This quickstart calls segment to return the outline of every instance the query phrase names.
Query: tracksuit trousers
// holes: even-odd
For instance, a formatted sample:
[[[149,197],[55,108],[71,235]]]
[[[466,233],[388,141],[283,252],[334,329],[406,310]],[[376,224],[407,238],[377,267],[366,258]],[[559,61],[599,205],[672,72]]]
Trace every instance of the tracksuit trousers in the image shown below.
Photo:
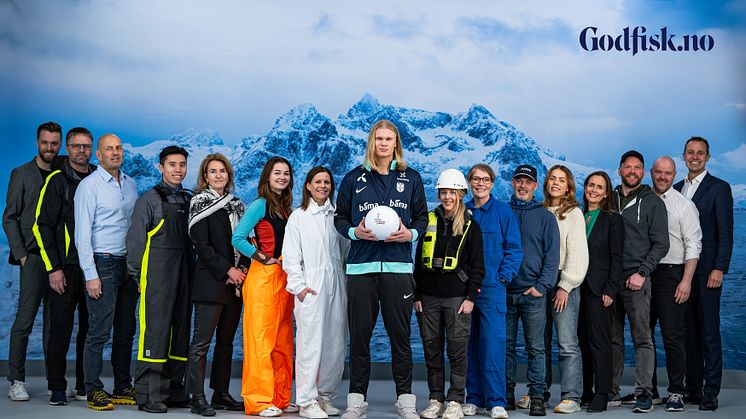
[[[370,355],[370,342],[379,312],[379,303],[384,323],[390,342],[392,361],[391,365],[396,388],[396,395],[411,394],[412,370],[412,357],[410,343],[410,326],[414,297],[414,282],[412,274],[386,273],[372,273],[357,275],[348,275],[347,289],[348,299],[348,319],[350,334],[350,380],[349,393],[357,393],[367,396],[371,368]]]

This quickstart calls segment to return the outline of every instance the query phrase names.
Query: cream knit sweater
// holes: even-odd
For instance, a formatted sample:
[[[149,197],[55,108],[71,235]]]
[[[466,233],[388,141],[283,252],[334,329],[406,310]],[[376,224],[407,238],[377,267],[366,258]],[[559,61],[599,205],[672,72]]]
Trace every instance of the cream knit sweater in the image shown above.
[[[557,285],[561,288],[568,292],[579,286],[585,278],[589,262],[586,234],[586,224],[581,210],[577,207],[566,213],[564,220],[560,220],[556,213],[558,207],[549,207],[547,208],[556,218],[559,226],[560,234],[560,263],[559,268],[561,272],[560,278]]]

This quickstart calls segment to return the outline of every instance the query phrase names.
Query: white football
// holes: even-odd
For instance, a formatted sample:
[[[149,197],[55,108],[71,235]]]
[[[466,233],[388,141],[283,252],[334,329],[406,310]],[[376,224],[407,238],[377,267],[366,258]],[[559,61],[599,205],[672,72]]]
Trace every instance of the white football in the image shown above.
[[[394,232],[399,229],[399,217],[395,210],[387,206],[379,205],[368,212],[365,217],[365,227],[373,232],[379,240],[384,240]]]

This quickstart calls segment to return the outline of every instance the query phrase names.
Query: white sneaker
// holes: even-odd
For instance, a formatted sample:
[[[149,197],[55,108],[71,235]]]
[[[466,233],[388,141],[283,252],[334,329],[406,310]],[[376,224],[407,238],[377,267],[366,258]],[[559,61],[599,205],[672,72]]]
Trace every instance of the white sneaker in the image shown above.
[[[495,406],[491,409],[490,413],[490,417],[493,419],[507,419],[509,418],[508,414],[504,408],[505,407],[499,406]]]
[[[443,413],[446,407],[439,401],[434,399],[430,399],[427,408],[420,413],[420,417],[426,419],[436,419],[440,417]]]
[[[11,400],[16,401],[29,401],[29,396],[26,389],[26,383],[21,381],[15,380],[9,384],[9,389],[8,396]]]
[[[299,408],[295,403],[291,403],[282,411],[285,413],[294,414],[292,413],[297,413],[299,412]]]
[[[320,406],[318,402],[314,400],[309,405],[305,406],[301,406],[299,410],[299,416],[306,418],[315,419],[324,419],[329,418],[327,414]]]
[[[474,404],[468,403],[462,405],[462,411],[465,416],[473,416],[478,414],[482,414],[486,412],[485,408],[480,407]]]
[[[265,409],[258,413],[258,416],[263,417],[277,417],[282,415],[283,411],[275,406],[274,405]]]
[[[339,416],[341,412],[338,408],[333,405],[331,400],[323,397],[319,397],[317,401],[322,410],[329,416]]]
[[[455,401],[449,401],[445,410],[442,416],[442,419],[462,419],[464,416],[462,409],[461,404]]]
[[[528,395],[524,395],[521,399],[516,401],[516,407],[522,409],[528,409],[530,405],[530,398]]]
[[[573,400],[569,400],[565,399],[560,402],[554,409],[554,413],[563,413],[567,414],[580,412],[581,408],[579,402]]]
[[[345,413],[340,417],[343,419],[363,419],[367,418],[367,411],[368,403],[364,400],[364,396],[359,393],[350,393],[347,397],[347,407]]]
[[[398,416],[401,419],[419,419],[416,408],[416,396],[413,394],[403,394],[398,397],[397,401],[394,406],[396,407]]]

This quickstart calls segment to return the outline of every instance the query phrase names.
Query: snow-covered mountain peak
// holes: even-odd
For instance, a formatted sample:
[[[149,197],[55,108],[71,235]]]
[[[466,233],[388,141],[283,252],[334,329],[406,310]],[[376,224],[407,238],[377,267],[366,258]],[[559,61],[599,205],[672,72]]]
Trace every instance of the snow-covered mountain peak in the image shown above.
[[[313,105],[309,103],[304,103],[294,107],[277,119],[272,129],[275,132],[286,132],[298,130],[305,130],[314,127],[318,127],[330,119],[318,112],[318,109]]]

